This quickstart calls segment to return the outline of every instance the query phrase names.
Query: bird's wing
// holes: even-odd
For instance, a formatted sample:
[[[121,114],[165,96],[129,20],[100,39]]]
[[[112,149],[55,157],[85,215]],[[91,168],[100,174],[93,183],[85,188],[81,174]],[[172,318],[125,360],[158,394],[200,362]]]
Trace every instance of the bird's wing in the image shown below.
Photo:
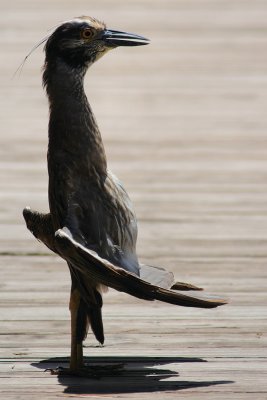
[[[94,251],[83,246],[73,239],[68,231],[59,230],[54,235],[50,214],[43,214],[33,211],[28,207],[23,210],[23,215],[28,228],[38,240],[42,241],[46,246],[66,260],[75,269],[79,272],[80,276],[84,276],[97,284],[102,284],[142,299],[151,300],[158,300],[173,304],[190,307],[212,308],[228,303],[224,300],[213,298],[199,298],[182,294],[146,281],[101,257]],[[189,284],[182,283],[178,283],[174,289],[184,290],[187,288],[192,290],[197,288]],[[172,280],[172,275],[165,272],[161,272],[165,278],[166,282]]]
[[[67,233],[61,229],[56,232],[55,237],[56,248],[62,258],[69,262],[82,273],[94,281],[101,283],[112,288],[129,294],[135,297],[147,300],[158,300],[169,303],[189,307],[208,308],[212,308],[228,303],[224,300],[215,298],[199,298],[182,294],[175,291],[162,288],[145,281],[133,274],[121,268],[102,258],[95,252],[83,246],[77,242]]]
[[[102,257],[131,272],[139,274],[139,267],[136,252],[137,224],[133,208],[130,200],[120,181],[110,172],[97,184],[90,182],[85,182],[76,185],[75,191],[69,195],[63,193],[56,204],[66,203],[64,208],[61,207],[58,215],[52,209],[53,223],[55,229],[66,227],[71,232],[71,236],[78,242],[86,247],[93,249]]]

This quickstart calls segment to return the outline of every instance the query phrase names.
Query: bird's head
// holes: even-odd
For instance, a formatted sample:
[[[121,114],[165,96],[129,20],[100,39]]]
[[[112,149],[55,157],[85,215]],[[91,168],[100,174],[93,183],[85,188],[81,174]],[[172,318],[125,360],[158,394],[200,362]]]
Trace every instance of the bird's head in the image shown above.
[[[81,17],[65,22],[58,27],[57,27],[47,40],[45,47],[46,57],[47,62],[56,58],[60,58],[67,64],[73,67],[87,67],[101,57],[108,51],[119,46],[136,46],[148,44],[149,40],[139,35],[123,32],[107,29],[105,24],[91,17]]]

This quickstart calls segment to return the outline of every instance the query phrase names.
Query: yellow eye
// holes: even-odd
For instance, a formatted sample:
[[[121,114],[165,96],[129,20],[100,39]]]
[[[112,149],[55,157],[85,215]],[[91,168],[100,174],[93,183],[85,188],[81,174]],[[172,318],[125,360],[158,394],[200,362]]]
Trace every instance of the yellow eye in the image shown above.
[[[93,37],[94,36],[94,32],[91,28],[88,28],[84,29],[81,33],[82,38],[85,39],[89,39]]]

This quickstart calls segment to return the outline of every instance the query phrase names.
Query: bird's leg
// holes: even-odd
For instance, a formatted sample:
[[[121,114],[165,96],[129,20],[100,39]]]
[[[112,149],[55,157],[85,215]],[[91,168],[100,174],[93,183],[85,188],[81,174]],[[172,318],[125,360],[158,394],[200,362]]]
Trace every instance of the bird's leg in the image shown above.
[[[83,351],[82,342],[77,342],[77,321],[79,305],[80,305],[81,296],[78,290],[74,288],[71,292],[69,307],[71,316],[71,348],[70,367],[70,371],[76,371],[83,367]]]
[[[61,367],[54,369],[48,369],[54,375],[66,375],[85,376],[83,369],[84,365],[83,358],[83,351],[82,340],[78,340],[77,329],[77,322],[79,306],[80,306],[81,297],[80,293],[77,288],[72,288],[71,291],[69,304],[69,308],[71,316],[71,350],[69,368]]]

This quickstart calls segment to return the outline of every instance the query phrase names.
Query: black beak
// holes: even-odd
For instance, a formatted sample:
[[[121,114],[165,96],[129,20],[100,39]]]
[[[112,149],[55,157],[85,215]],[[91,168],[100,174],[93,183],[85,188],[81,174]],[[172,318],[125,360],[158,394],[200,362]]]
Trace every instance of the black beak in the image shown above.
[[[134,46],[145,45],[149,44],[149,40],[139,35],[123,32],[112,30],[105,30],[101,38],[105,41],[107,45],[114,46]]]

